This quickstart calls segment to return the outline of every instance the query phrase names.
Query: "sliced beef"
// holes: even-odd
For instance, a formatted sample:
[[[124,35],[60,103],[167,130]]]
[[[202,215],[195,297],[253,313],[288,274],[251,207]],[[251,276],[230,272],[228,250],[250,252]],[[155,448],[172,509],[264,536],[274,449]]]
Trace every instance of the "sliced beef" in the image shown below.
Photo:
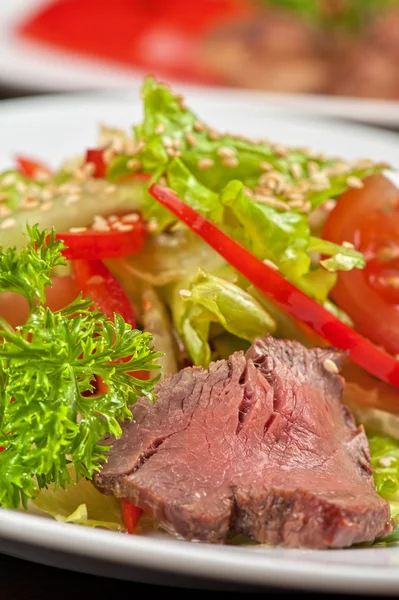
[[[246,355],[238,351],[228,359],[212,363],[208,369],[186,368],[159,385],[157,403],[153,405],[143,398],[134,406],[134,421],[124,425],[123,436],[114,442],[103,469],[95,478],[95,484],[103,492],[126,498],[170,526],[184,538],[224,543],[234,533],[247,533],[259,542],[296,547],[322,548],[347,546],[387,534],[390,530],[388,504],[374,491],[367,440],[362,428],[356,426],[350,413],[340,402],[343,385],[342,377],[335,373],[343,355],[330,349],[305,349],[300,343],[267,338],[254,342]]]

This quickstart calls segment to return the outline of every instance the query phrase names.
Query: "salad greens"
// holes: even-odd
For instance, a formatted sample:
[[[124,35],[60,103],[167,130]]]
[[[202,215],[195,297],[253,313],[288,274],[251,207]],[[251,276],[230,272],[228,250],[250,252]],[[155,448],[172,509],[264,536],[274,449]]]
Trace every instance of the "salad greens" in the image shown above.
[[[158,377],[145,381],[129,376],[129,372],[140,370],[152,370],[157,368],[156,360],[159,355],[152,348],[150,335],[131,328],[118,313],[114,315],[114,322],[96,309],[91,301],[78,296],[73,303],[54,313],[45,304],[45,287],[51,283],[51,270],[64,262],[61,252],[63,243],[56,240],[54,231],[41,231],[35,226],[28,229],[28,244],[19,254],[14,248],[0,251],[0,291],[17,291],[27,299],[31,312],[26,323],[15,330],[5,322],[1,321],[0,362],[1,391],[0,400],[0,446],[4,447],[0,455],[0,506],[17,508],[21,502],[26,507],[28,499],[37,495],[37,491],[51,483],[63,487],[72,480],[67,466],[73,465],[77,480],[82,476],[90,477],[98,470],[107,450],[106,446],[98,444],[106,433],[121,436],[121,428],[118,421],[132,416],[128,407],[142,394],[154,400],[153,388]],[[108,387],[108,392],[93,398],[94,379],[100,376]]]

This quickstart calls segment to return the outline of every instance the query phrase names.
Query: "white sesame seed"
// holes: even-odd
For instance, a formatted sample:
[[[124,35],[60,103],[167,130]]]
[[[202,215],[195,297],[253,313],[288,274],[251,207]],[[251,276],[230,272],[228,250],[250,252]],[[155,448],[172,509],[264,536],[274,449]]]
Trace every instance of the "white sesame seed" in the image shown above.
[[[197,121],[196,121],[193,126],[194,130],[198,132],[200,132],[204,130],[204,126],[201,122]]]
[[[137,171],[141,169],[142,167],[142,163],[140,160],[136,159],[130,159],[129,161],[128,159],[127,165],[128,169]]]
[[[339,370],[335,362],[332,360],[328,358],[323,361],[323,366],[325,369],[327,371],[331,373],[335,374],[339,373]]]
[[[87,178],[86,174],[83,169],[83,168],[79,169],[76,169],[73,174],[74,179],[81,182],[85,181]]]
[[[198,141],[195,137],[191,132],[190,132],[186,134],[186,139],[188,143],[190,146],[194,146],[198,145]]]
[[[399,255],[399,247],[397,246],[392,246],[386,245],[380,247],[377,252],[377,257],[380,262],[388,262],[398,257]]]
[[[225,158],[231,158],[236,156],[236,152],[234,148],[231,148],[226,146],[222,146],[217,150],[217,154],[222,157]]]
[[[222,159],[222,164],[227,167],[234,168],[238,166],[239,162],[237,158],[233,157],[227,157]]]
[[[214,162],[212,159],[208,158],[203,158],[199,160],[197,164],[198,169],[203,170],[210,168],[214,166]]]
[[[100,285],[104,283],[105,281],[104,277],[103,277],[100,275],[94,275],[88,279],[88,283],[92,285]]]
[[[272,269],[276,271],[279,271],[279,267],[272,261],[268,259],[264,259],[262,262],[266,265]]]
[[[45,201],[51,200],[53,197],[53,192],[49,189],[45,189],[47,188],[43,189],[40,195],[42,200]]]
[[[91,162],[87,162],[82,168],[85,174],[89,177],[93,176],[96,170],[96,166],[95,164]]]
[[[353,176],[351,176],[346,179],[346,181],[347,185],[352,188],[359,189],[363,188],[365,186],[364,185],[361,179],[357,177]]]
[[[282,210],[289,210],[289,206],[284,202],[272,196],[268,196],[260,194],[255,194],[254,199],[256,202],[267,205],[268,206]]]
[[[1,205],[0,206],[0,218],[2,218],[8,216],[12,211],[7,206]]]
[[[163,145],[166,147],[164,148],[172,147],[173,145],[173,139],[169,136],[164,136],[162,139]]]
[[[108,224],[106,219],[100,215],[95,215],[93,219],[93,226],[97,225],[108,226]]]
[[[99,223],[94,223],[91,228],[94,230],[99,231],[107,232],[111,231],[111,228],[107,225],[103,225]]]
[[[287,156],[288,152],[286,148],[282,145],[278,144],[276,144],[272,146],[272,149],[275,154],[280,157],[284,157]]]
[[[37,181],[43,183],[45,183],[49,181],[51,177],[49,173],[40,169],[39,169],[35,172],[34,179]]]
[[[273,169],[273,165],[265,161],[262,161],[260,164],[260,168],[264,171],[269,171]]]
[[[16,186],[15,186],[17,191],[20,193],[24,193],[27,189],[27,184],[22,181],[17,181]]]
[[[104,190],[105,194],[110,195],[116,192],[117,188],[117,186],[112,184],[108,185]]]
[[[330,212],[334,209],[336,205],[336,201],[333,199],[327,199],[322,205],[322,207],[325,211]]]
[[[16,224],[16,219],[12,217],[8,217],[10,218],[6,218],[0,225],[0,229],[4,230],[7,229],[14,227]]]
[[[310,161],[308,164],[308,171],[310,176],[312,176],[319,172],[320,168],[318,164],[319,163],[313,162],[315,161]]]
[[[354,249],[355,247],[353,243],[347,241],[343,241],[342,244],[343,247],[351,249]]]
[[[180,297],[185,298],[189,298],[192,294],[190,290],[186,289],[182,289],[178,291],[180,292],[179,293]]]
[[[3,187],[7,187],[15,184],[17,180],[17,178],[15,174],[13,173],[9,173],[1,180],[1,184]]]
[[[305,214],[310,212],[312,208],[312,205],[310,201],[306,201],[302,204],[301,211],[302,213],[306,213]]]
[[[153,233],[158,230],[158,225],[157,221],[153,220],[150,220],[147,224],[147,230],[149,233]]]
[[[172,143],[172,147],[176,150],[178,150],[181,146],[181,140],[179,139],[174,139]]]
[[[136,223],[138,220],[139,222],[140,216],[136,213],[132,213],[122,216],[121,220],[125,223]]]
[[[159,123],[156,127],[154,131],[155,131],[155,134],[160,135],[164,133],[165,129],[165,127],[163,123]]]
[[[53,205],[53,202],[51,201],[47,201],[49,202],[42,203],[40,206],[39,210],[42,212],[46,212],[52,209]]]
[[[301,165],[298,163],[293,163],[291,166],[291,172],[294,178],[296,179],[300,179],[303,173]]]
[[[109,223],[113,224],[114,223],[118,222],[119,221],[119,217],[115,215],[110,215],[107,219]]]
[[[289,207],[292,208],[302,208],[304,204],[304,200],[300,198],[292,200],[288,200]]]
[[[395,457],[385,456],[379,459],[379,464],[383,467],[390,467],[391,465],[395,460]]]
[[[117,229],[122,232],[126,232],[131,231],[135,228],[134,227],[132,224],[124,224],[120,222],[119,223],[115,223],[115,225],[118,225]]]
[[[133,145],[133,149],[129,151],[129,154],[133,154],[136,155],[143,151],[145,149],[146,145],[146,143],[144,139],[141,139],[137,142],[133,142],[132,147]]]
[[[107,149],[103,151],[103,159],[106,164],[108,164],[113,160],[114,156],[114,150],[111,148],[107,148]]]
[[[209,139],[214,140],[216,140],[220,138],[221,137],[219,133],[215,130],[213,129],[209,129],[208,131],[208,135]]]
[[[69,229],[69,232],[74,233],[81,233],[87,231],[87,227],[73,227]]]
[[[21,201],[20,208],[23,210],[31,210],[39,206],[40,204],[41,203],[37,200],[27,198],[27,199],[22,202]],[[1,217],[1,213],[0,211],[0,215]]]

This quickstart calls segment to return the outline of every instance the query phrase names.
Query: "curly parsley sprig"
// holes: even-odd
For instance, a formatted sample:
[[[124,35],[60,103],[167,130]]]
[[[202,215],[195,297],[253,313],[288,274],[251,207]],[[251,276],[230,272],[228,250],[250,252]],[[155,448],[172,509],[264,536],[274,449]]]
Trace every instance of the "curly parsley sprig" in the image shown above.
[[[0,453],[0,506],[17,508],[36,495],[39,489],[52,483],[60,487],[71,481],[68,465],[72,464],[77,476],[91,477],[105,458],[107,447],[99,443],[106,434],[121,435],[119,422],[132,417],[129,407],[142,395],[154,400],[153,390],[158,377],[144,382],[128,374],[133,371],[144,370],[149,371],[157,368],[156,359],[161,355],[153,350],[150,335],[131,328],[120,315],[114,314],[114,322],[93,306],[92,302],[79,296],[73,303],[61,310],[53,312],[45,306],[45,286],[51,284],[51,270],[64,262],[61,252],[63,244],[55,239],[54,232],[40,231],[37,226],[28,229],[28,244],[20,253],[14,249],[0,250],[0,291],[18,291],[27,299],[30,307],[30,315],[25,325],[14,330],[6,323],[0,321],[0,445],[6,449]],[[96,397],[84,393],[93,391],[93,382],[98,375],[108,387],[108,392]]]

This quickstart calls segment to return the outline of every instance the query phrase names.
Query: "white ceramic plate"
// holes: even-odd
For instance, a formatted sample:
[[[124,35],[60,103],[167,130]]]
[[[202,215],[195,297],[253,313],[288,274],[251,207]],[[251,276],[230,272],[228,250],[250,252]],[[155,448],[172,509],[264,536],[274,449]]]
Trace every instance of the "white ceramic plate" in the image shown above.
[[[354,549],[329,551],[292,550],[255,547],[225,547],[178,541],[158,534],[148,537],[131,536],[58,523],[48,519],[0,509],[0,551],[44,563],[99,574],[146,582],[237,589],[263,588],[269,585],[325,591],[360,593],[396,594],[399,587],[399,548]],[[0,169],[10,166],[14,152],[20,152],[46,160],[52,164],[95,143],[98,122],[103,121],[115,126],[129,126],[140,118],[141,109],[137,94],[85,94],[87,95],[46,97],[0,103]],[[187,101],[203,118],[215,127],[240,133],[273,139],[282,143],[304,145],[346,158],[367,157],[389,162],[399,168],[399,151],[398,136],[369,128],[325,120],[310,120],[299,114],[283,112],[268,104],[244,103],[236,99],[226,102],[224,97],[204,92],[190,94]],[[399,177],[394,174],[393,179],[399,184]]]
[[[29,14],[37,11],[40,6],[46,4],[48,0],[1,0],[0,5],[0,81],[17,88],[44,91],[60,91],[120,88],[131,89],[138,89],[142,76],[140,71],[89,58],[21,39],[15,35],[15,27],[26,19]],[[232,98],[262,105],[266,102],[277,107],[300,108],[309,114],[315,114],[345,118],[392,127],[399,128],[399,102],[341,97],[318,96],[307,94],[284,94],[222,88],[208,90],[228,100]],[[184,91],[196,92],[199,87],[191,86],[184,86]]]

